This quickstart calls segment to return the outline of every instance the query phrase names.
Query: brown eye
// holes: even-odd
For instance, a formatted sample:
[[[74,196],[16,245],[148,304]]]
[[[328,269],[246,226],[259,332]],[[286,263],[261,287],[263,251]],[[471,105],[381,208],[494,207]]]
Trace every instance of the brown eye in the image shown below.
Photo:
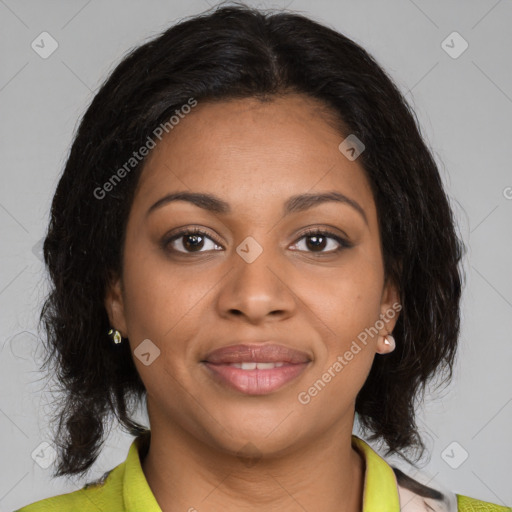
[[[327,246],[327,243],[328,237],[327,237],[323,235],[317,236],[319,235],[310,235],[306,237],[305,237],[307,241],[306,242],[306,246],[310,249],[316,251],[317,249],[321,251]]]
[[[213,239],[204,232],[198,229],[187,229],[189,230],[184,230],[174,235],[163,243],[166,248],[173,244],[172,251],[184,254],[198,252],[196,253],[205,252],[218,248],[222,249]],[[207,250],[202,250],[205,246]]]
[[[181,240],[182,238],[182,246],[188,251],[198,251],[203,247],[205,242],[205,238],[201,235],[195,234],[190,234],[186,235],[182,235]]]
[[[335,253],[345,248],[353,247],[351,243],[335,234],[329,231],[323,230],[310,230],[302,235],[299,240],[306,239],[305,247],[306,247],[305,251],[314,253],[323,254]]]

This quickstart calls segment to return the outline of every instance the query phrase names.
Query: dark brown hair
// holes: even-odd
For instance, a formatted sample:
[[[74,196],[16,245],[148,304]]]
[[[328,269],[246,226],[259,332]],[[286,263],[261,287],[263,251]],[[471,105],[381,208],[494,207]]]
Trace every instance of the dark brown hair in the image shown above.
[[[385,441],[389,453],[395,452],[406,458],[406,451],[425,448],[415,422],[416,401],[434,375],[450,379],[457,346],[462,275],[459,263],[464,247],[456,233],[453,215],[435,162],[421,135],[415,114],[386,73],[364,49],[340,33],[299,14],[284,11],[268,12],[236,4],[217,8],[174,25],[154,39],[131,51],[117,66],[94,97],[79,126],[53,200],[50,223],[44,245],[44,256],[51,280],[51,289],[40,315],[46,331],[47,357],[43,366],[52,369],[63,393],[54,419],[58,464],[54,475],[84,475],[99,455],[110,419],[117,418],[122,428],[136,436],[146,428],[133,420],[133,412],[145,395],[145,388],[137,372],[127,343],[114,346],[106,336],[110,326],[103,301],[110,276],[120,275],[126,223],[144,160],[137,164],[102,200],[93,191],[103,186],[160,125],[191,98],[217,101],[298,92],[316,99],[343,122],[343,126],[365,143],[365,150],[359,157],[371,184],[379,220],[386,277],[398,283],[402,308],[394,331],[396,350],[385,357],[376,357],[368,377],[356,400],[356,415],[369,438]]]

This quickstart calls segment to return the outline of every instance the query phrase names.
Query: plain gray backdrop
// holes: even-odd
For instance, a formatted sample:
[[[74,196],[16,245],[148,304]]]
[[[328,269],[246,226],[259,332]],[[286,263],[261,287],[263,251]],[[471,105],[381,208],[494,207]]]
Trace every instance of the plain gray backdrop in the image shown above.
[[[512,70],[512,2],[505,0],[434,2],[415,0],[377,1],[289,0],[281,2],[246,2],[259,7],[289,7],[337,29],[365,47],[391,75],[417,112],[426,141],[434,152],[468,252],[464,262],[467,282],[463,297],[460,348],[452,384],[429,400],[419,414],[419,424],[430,453],[422,472],[455,492],[511,506],[512,414],[512,221]],[[46,1],[0,0],[1,63],[0,67],[1,149],[0,226],[1,230],[0,301],[0,511],[8,511],[36,500],[74,490],[84,484],[51,478],[52,451],[47,419],[53,403],[44,374],[39,372],[40,348],[37,339],[37,319],[46,288],[40,243],[45,232],[51,200],[79,120],[103,80],[129,49],[158,34],[180,18],[206,11],[214,1],[128,1],[114,0]],[[87,480],[93,479],[124,460],[132,438],[114,429],[107,439],[106,447]]]

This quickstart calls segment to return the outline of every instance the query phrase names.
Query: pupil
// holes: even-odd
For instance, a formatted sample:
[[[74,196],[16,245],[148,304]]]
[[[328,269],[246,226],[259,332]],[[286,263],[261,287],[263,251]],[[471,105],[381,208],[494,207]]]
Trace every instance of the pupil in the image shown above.
[[[186,238],[185,247],[186,249],[190,249],[195,250],[202,248],[202,246],[204,242],[202,239],[201,235],[186,235],[185,240]],[[190,244],[190,239],[195,240],[191,243]]]
[[[311,247],[316,249],[320,248],[321,249],[325,248],[325,240],[326,240],[324,236],[309,236],[308,239],[308,243],[307,241],[308,248],[312,248]],[[318,241],[316,243],[314,242],[313,241],[313,245],[310,246],[309,240],[314,240]],[[317,240],[322,240],[322,242],[318,242],[319,241]]]

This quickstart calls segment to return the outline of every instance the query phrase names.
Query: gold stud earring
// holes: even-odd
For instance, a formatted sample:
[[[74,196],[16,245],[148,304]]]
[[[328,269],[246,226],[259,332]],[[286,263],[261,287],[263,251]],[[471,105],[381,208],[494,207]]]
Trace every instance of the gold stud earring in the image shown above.
[[[115,329],[110,329],[108,333],[108,334],[113,340],[114,344],[118,344],[122,343],[122,336],[119,330]]]

